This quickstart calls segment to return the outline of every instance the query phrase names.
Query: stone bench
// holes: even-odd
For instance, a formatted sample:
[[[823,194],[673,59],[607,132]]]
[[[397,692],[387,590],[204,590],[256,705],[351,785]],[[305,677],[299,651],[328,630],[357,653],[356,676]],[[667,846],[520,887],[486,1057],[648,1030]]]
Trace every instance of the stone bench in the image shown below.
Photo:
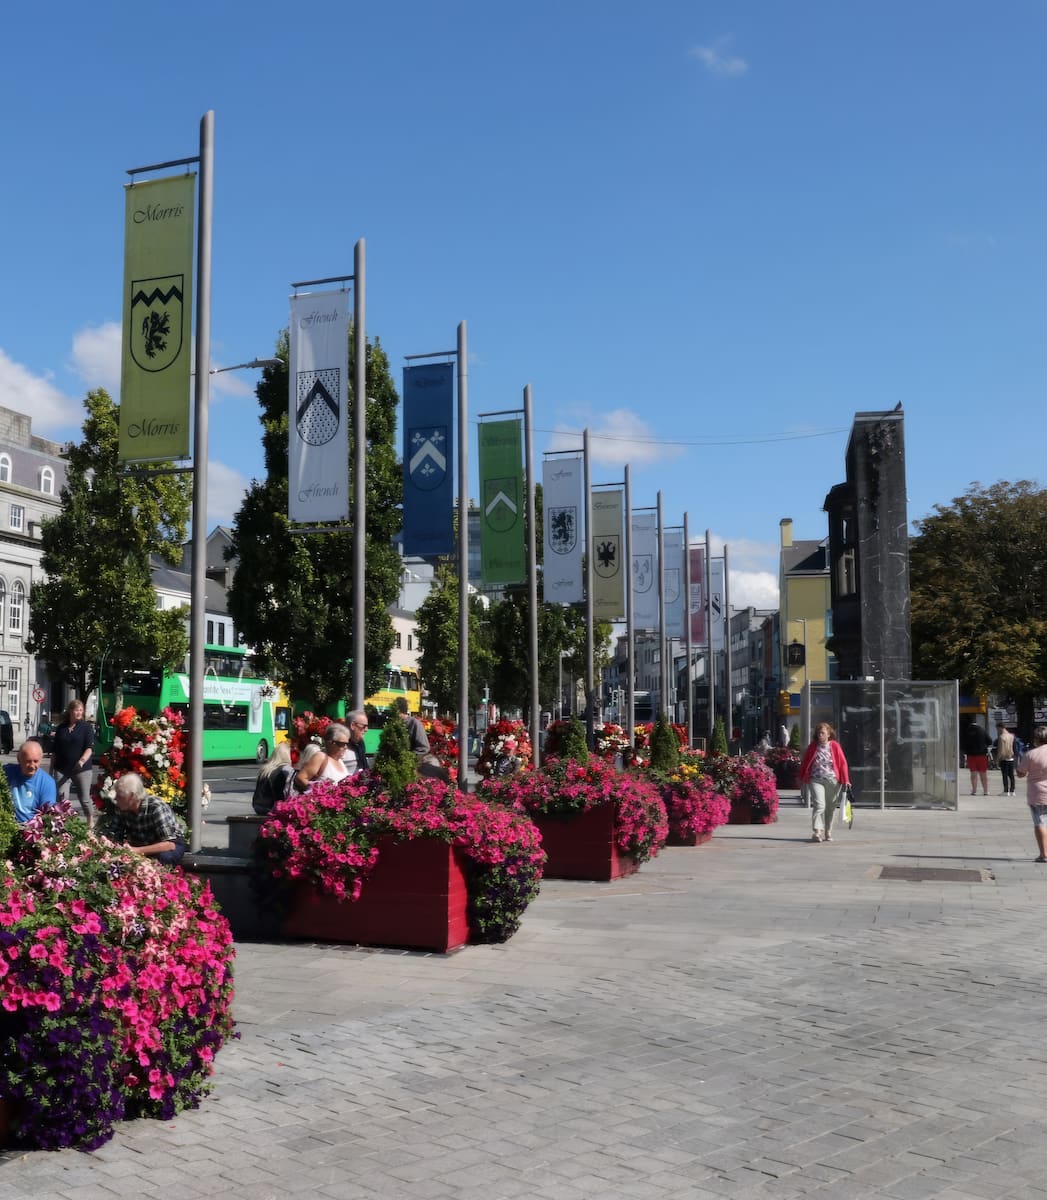
[[[272,915],[259,910],[251,884],[251,859],[247,856],[213,850],[204,850],[199,852],[188,852],[183,856],[181,867],[187,873],[209,882],[218,905],[230,924],[234,939],[238,941],[267,940],[278,936],[278,923]]]
[[[231,854],[250,858],[253,852],[253,847],[260,827],[267,818],[253,813],[229,815],[226,819],[228,829],[229,849]]]

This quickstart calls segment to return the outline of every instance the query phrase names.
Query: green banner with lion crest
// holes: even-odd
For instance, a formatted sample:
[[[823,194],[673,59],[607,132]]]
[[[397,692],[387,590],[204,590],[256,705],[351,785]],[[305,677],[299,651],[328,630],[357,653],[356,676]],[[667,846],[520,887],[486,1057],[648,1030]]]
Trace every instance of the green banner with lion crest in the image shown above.
[[[125,247],[119,457],[122,462],[185,459],[189,454],[191,368],[192,358],[192,285],[195,175],[191,173],[128,185],[126,189]]]

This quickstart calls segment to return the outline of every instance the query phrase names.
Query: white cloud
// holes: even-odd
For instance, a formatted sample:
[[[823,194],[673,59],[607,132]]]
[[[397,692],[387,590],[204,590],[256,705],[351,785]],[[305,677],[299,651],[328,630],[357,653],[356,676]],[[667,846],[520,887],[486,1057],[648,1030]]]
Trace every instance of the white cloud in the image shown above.
[[[775,543],[767,543],[749,539],[727,539],[730,603],[733,608],[755,607],[762,609],[777,609],[779,605],[779,584],[778,580],[779,546]],[[710,546],[713,557],[722,557],[725,541],[722,535],[710,531]],[[691,544],[704,546],[704,537],[699,538],[692,533]]]
[[[74,334],[72,350],[73,368],[83,381],[88,389],[103,388],[115,399],[119,398],[121,366],[121,326],[116,322],[108,322],[98,326],[90,326]]]
[[[213,529],[217,524],[231,525],[235,515],[240,509],[249,481],[239,472],[233,468],[210,457],[208,463],[208,530]]]
[[[46,436],[68,435],[81,425],[84,414],[82,402],[64,395],[46,376],[34,375],[28,368],[10,358],[0,347],[0,405],[32,417],[34,432]]]
[[[591,460],[596,465],[619,465],[628,462],[636,466],[645,465],[678,457],[684,450],[679,445],[657,439],[649,425],[638,414],[626,409],[616,409],[599,415],[584,423],[589,430]],[[581,449],[583,425],[572,428],[559,428],[552,434],[547,451]]]
[[[735,77],[745,74],[749,68],[747,61],[727,51],[732,39],[729,35],[717,39],[710,45],[697,45],[690,48],[687,54],[701,63],[709,73],[718,77]]]

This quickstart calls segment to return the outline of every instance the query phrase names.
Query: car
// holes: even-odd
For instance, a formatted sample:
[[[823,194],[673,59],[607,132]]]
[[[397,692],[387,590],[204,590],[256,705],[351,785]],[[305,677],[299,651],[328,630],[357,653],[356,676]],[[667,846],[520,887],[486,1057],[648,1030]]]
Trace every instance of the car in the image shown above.
[[[13,722],[9,713],[5,710],[0,710],[0,753],[10,754],[13,750],[14,734]]]

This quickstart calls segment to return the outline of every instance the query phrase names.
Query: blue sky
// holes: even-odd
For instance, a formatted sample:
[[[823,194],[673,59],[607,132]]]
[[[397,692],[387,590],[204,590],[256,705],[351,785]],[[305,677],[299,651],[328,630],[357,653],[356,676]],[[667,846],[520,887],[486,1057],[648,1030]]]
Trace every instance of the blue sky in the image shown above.
[[[512,408],[533,385],[537,456],[590,427],[598,481],[617,479],[630,461],[636,505],[652,504],[660,487],[667,518],[731,544],[732,601],[775,603],[779,519],[791,516],[797,538],[825,536],[824,494],[843,477],[843,453],[855,411],[905,407],[910,519],[962,493],[972,481],[1041,479],[1035,416],[1047,375],[1045,167],[1047,7],[1037,0],[882,0],[872,3],[539,0],[512,6],[492,0],[274,3],[185,0],[177,6],[59,1],[7,11],[0,89],[6,169],[0,197],[0,404],[32,412],[35,432],[61,439],[77,436],[87,388],[117,389],[125,169],[196,153],[200,116],[213,108],[216,128],[212,348],[216,367],[268,355],[286,321],[290,281],[352,272],[354,241],[367,239],[368,335],[380,337],[398,381],[404,355],[454,347],[457,322],[468,321],[471,413]],[[216,377],[210,420],[210,522],[230,521],[245,483],[263,469],[251,372]]]

